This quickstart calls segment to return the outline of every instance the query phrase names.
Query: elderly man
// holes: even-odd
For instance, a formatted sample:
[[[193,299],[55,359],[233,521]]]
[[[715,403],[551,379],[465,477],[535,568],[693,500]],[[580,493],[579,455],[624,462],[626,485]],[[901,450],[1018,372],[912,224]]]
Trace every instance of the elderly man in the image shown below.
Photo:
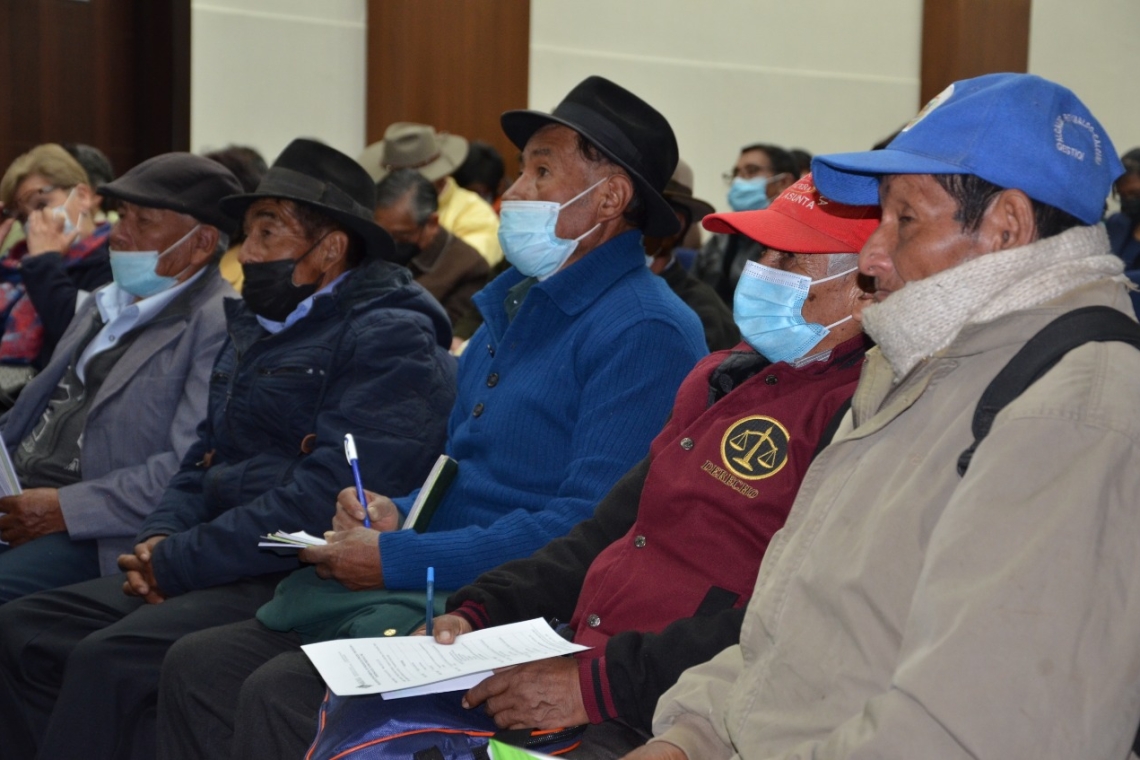
[[[391,234],[396,244],[395,262],[408,267],[416,280],[444,306],[453,325],[453,350],[469,338],[482,321],[472,301],[472,296],[486,285],[490,275],[490,267],[476,250],[439,223],[438,196],[432,183],[413,169],[399,169],[390,173],[377,183],[375,221]]]
[[[153,756],[153,709],[160,666],[169,646],[185,633],[249,617],[268,598],[284,573],[299,566],[296,559],[258,550],[257,536],[278,530],[320,532],[329,522],[336,493],[353,479],[342,447],[345,433],[353,433],[371,487],[406,491],[424,476],[444,440],[446,412],[454,396],[454,361],[445,351],[451,337],[445,313],[402,268],[381,260],[391,255],[391,238],[372,221],[373,182],[351,158],[315,141],[297,139],[285,149],[254,192],[222,199],[222,209],[233,218],[244,218],[246,236],[241,256],[245,277],[242,299],[226,302],[228,337],[212,368],[207,417],[155,510],[142,525],[134,551],[118,560],[125,574],[25,597],[0,609],[0,710],[6,717],[2,756],[51,758]]]
[[[12,410],[0,421],[24,493],[0,499],[0,535],[9,545],[0,548],[0,604],[37,591],[89,580],[117,571],[116,558],[133,546],[135,536],[195,438],[195,430],[205,413],[209,366],[201,357],[215,355],[226,335],[222,299],[235,293],[218,275],[215,256],[232,224],[218,209],[219,199],[240,189],[235,178],[223,167],[189,154],[173,153],[150,159],[100,190],[123,204],[121,217],[110,237],[110,264],[116,279],[82,304],[48,366],[25,389]],[[44,230],[30,223],[30,256]]]
[[[600,502],[592,517],[533,555],[488,572],[447,600],[450,614],[435,619],[435,640],[450,644],[459,633],[539,617],[569,621],[575,641],[594,648],[578,657],[544,660],[517,667],[487,679],[465,695],[464,706],[483,705],[500,728],[591,725],[574,757],[613,758],[646,741],[656,701],[686,667],[703,662],[737,640],[751,583],[773,533],[783,524],[804,474],[836,414],[854,391],[867,343],[851,314],[868,296],[859,288],[856,253],[879,223],[875,207],[848,207],[820,198],[809,177],[794,184],[766,210],[705,217],[706,229],[747,235],[766,247],[760,261],[747,266],[736,293],[736,315],[748,345],[734,351],[721,351],[701,361],[681,386],[669,421],[642,461]],[[791,286],[812,298],[774,308],[772,297]],[[803,329],[785,329],[793,318],[803,318]]]
[[[501,236],[506,256],[514,265],[474,298],[485,319],[460,362],[459,396],[451,416],[447,453],[459,462],[457,473],[425,533],[395,529],[417,494],[389,498],[370,494],[371,528],[362,527],[363,509],[351,493],[343,493],[330,543],[301,553],[318,571],[291,576],[254,621],[203,632],[180,643],[166,660],[159,703],[162,757],[288,757],[301,755],[310,741],[324,687],[298,646],[308,640],[410,633],[423,623],[425,568],[434,566],[439,589],[456,589],[506,560],[528,556],[590,515],[597,502],[643,454],[669,413],[669,398],[705,350],[698,318],[645,265],[640,233],[666,235],[676,230],[676,217],[661,193],[677,161],[676,143],[667,120],[641,99],[606,79],[592,77],[579,84],[553,112],[511,111],[502,116],[504,130],[523,150],[524,171],[504,196]]]
[[[414,169],[434,184],[438,195],[438,211],[440,224],[481,253],[492,268],[501,263],[503,254],[497,235],[499,219],[491,205],[476,193],[459,186],[451,175],[464,163],[469,151],[468,141],[462,136],[436,132],[433,126],[406,122],[399,122],[389,125],[382,140],[368,146],[358,159],[376,181],[382,180],[388,173],[400,169]]]
[[[738,644],[685,673],[659,703],[653,728],[659,738],[629,758],[1121,758],[1127,756],[1140,704],[1140,577],[1138,554],[1140,471],[1140,351],[1119,342],[1090,342],[1074,349],[1000,411],[970,461],[961,455],[976,442],[972,422],[982,391],[1047,322],[1093,305],[1135,332],[1127,294],[1100,219],[1104,199],[1122,169],[1107,134],[1072,92],[1038,77],[1000,73],[958,82],[941,94],[883,151],[818,157],[812,167],[821,191],[843,202],[881,202],[883,223],[861,251],[860,269],[875,280],[875,303],[863,311],[863,326],[879,345],[869,353],[848,418],[808,472],[788,520],[763,562]]]

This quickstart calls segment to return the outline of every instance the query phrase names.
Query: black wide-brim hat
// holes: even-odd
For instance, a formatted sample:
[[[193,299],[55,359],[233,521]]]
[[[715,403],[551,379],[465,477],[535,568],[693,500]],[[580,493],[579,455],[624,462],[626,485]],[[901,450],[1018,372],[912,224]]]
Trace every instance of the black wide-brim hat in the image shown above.
[[[643,232],[648,235],[662,237],[679,232],[679,223],[672,208],[662,193],[677,165],[679,154],[673,130],[663,115],[633,93],[602,77],[591,76],[576,86],[550,114],[531,110],[515,110],[502,113],[501,124],[504,132],[517,147],[523,149],[530,138],[542,127],[552,124],[565,126],[580,134],[611,160],[627,171],[639,191],[648,212]]]
[[[329,146],[313,140],[299,138],[292,141],[281,153],[265,175],[254,192],[228,196],[221,200],[222,211],[240,221],[251,204],[262,198],[281,199],[304,203],[337,222],[358,236],[365,245],[365,257],[388,259],[394,255],[394,243],[389,234],[374,221],[375,186],[368,172],[352,158]]]

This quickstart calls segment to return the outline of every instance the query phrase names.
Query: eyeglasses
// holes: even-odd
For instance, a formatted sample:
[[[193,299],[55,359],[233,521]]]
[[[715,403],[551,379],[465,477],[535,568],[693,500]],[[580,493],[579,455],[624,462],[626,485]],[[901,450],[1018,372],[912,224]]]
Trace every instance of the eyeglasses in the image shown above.
[[[758,176],[765,176],[771,178],[774,174],[774,168],[770,166],[762,166],[755,164],[747,164],[743,167],[735,167],[730,171],[722,174],[722,178],[726,184],[730,185],[735,178],[740,177],[747,180],[752,179]]]

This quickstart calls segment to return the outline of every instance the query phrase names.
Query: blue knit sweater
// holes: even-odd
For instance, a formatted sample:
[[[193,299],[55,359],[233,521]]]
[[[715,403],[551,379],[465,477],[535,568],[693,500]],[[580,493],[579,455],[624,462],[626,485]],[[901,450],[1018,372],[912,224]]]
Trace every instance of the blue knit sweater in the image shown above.
[[[597,502],[628,469],[647,454],[649,442],[661,429],[680,381],[707,351],[699,319],[646,266],[638,232],[618,236],[530,290],[514,320],[508,322],[503,303],[509,289],[524,279],[514,268],[494,279],[474,300],[486,320],[472,338],[459,364],[459,393],[449,420],[447,452],[460,463],[457,475],[425,534],[405,530],[383,533],[379,539],[386,588],[422,589],[427,566],[435,566],[437,587],[457,590],[481,573],[511,559],[525,557],[591,515]],[[416,493],[394,500],[405,515]]]

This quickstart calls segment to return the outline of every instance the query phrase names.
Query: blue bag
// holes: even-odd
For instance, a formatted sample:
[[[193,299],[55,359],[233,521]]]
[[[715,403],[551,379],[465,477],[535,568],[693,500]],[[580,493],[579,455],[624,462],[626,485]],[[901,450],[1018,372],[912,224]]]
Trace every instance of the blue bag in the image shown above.
[[[379,695],[339,697],[328,691],[320,711],[317,735],[304,760],[488,760],[487,747],[490,739],[554,755],[565,753],[577,747],[585,726],[548,730],[500,730],[481,708],[466,709],[460,704],[464,692],[441,693],[386,701]]]

